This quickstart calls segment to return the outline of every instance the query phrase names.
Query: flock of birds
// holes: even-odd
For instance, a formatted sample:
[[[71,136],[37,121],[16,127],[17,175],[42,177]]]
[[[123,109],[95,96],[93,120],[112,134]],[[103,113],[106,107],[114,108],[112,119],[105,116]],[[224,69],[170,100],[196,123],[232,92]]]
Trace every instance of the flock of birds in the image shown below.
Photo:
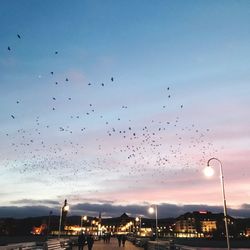
[[[63,100],[55,94],[60,92],[60,82],[55,79],[56,73],[52,70],[48,73],[52,85],[55,85],[57,89],[50,98],[51,102],[48,105],[48,112],[58,112],[61,118],[64,114],[59,108],[61,102],[71,102],[74,109],[69,117],[66,111],[65,117],[58,121],[58,126],[50,121],[50,117],[42,113],[33,117],[28,127],[19,127],[16,131],[10,131],[9,127],[1,136],[6,136],[8,143],[7,149],[11,152],[10,157],[5,159],[5,167],[24,175],[45,176],[48,182],[62,183],[67,180],[72,180],[72,188],[77,189],[77,180],[96,176],[103,177],[104,181],[112,179],[112,174],[121,178],[130,178],[131,188],[139,183],[144,183],[146,178],[155,178],[156,182],[167,183],[169,175],[177,175],[182,171],[195,169],[195,165],[202,165],[210,155],[217,151],[210,139],[210,128],[199,128],[198,122],[192,122],[188,123],[181,119],[185,111],[184,104],[177,104],[173,94],[174,86],[168,85],[161,91],[165,97],[164,104],[159,106],[155,112],[156,116],[152,117],[148,114],[143,117],[133,115],[133,103],[128,102],[116,107],[112,117],[105,112],[100,100],[96,102],[96,91],[87,93],[93,101],[85,106],[85,113],[82,108],[74,104],[74,96],[69,96]],[[111,75],[107,80],[98,84],[90,82],[85,84],[86,91],[94,86],[98,89],[107,87],[111,89],[114,85],[119,90],[119,79]],[[13,110],[11,114],[7,114],[14,123],[22,125],[22,117],[18,115],[18,108]],[[21,98],[13,101],[16,105],[25,105]],[[72,82],[68,75],[65,80],[70,89]],[[13,57],[14,49],[9,45],[7,49]],[[177,115],[170,111],[169,106],[175,107]],[[58,55],[60,51],[53,51],[54,56]],[[17,33],[17,39],[23,39],[21,35]],[[60,98],[60,103],[56,103]]]

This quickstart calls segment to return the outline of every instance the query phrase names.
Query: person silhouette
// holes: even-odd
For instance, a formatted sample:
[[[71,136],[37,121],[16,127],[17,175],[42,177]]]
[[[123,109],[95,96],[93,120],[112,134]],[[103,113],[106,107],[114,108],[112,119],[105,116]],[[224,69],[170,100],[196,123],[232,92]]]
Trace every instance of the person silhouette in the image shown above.
[[[83,233],[82,231],[78,238],[78,250],[83,250],[85,244],[86,238],[84,234]]]
[[[118,242],[118,246],[120,247],[121,246],[122,236],[123,235],[119,235],[117,236]]]
[[[122,243],[123,247],[125,247],[125,243],[127,239],[126,235],[122,235]]]
[[[87,239],[88,250],[92,250],[93,244],[94,244],[94,240],[92,236],[93,235],[89,235],[88,234]]]

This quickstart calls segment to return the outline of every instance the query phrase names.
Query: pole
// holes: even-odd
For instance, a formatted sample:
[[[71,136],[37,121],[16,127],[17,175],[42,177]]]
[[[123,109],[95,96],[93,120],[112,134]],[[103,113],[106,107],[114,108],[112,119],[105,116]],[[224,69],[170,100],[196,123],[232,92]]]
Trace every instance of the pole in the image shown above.
[[[139,232],[141,236],[141,219],[142,219],[140,215],[139,220],[140,224],[139,225]]]
[[[156,221],[156,241],[158,241],[158,216],[157,205],[155,205],[155,209]]]
[[[210,161],[213,160],[217,160],[219,162],[220,166],[220,175],[221,185],[223,200],[224,217],[225,228],[226,234],[227,245],[227,249],[229,250],[231,249],[230,246],[229,235],[227,219],[227,210],[225,194],[224,179],[223,171],[222,167],[222,163],[219,159],[215,158],[212,158],[208,160],[207,166],[209,166]]]
[[[47,240],[49,236],[50,226],[50,222],[52,211],[50,211],[49,214],[48,222],[47,233]]]
[[[61,230],[62,218],[63,207],[62,206],[61,210],[59,224],[59,230],[58,235],[58,239],[60,239]]]

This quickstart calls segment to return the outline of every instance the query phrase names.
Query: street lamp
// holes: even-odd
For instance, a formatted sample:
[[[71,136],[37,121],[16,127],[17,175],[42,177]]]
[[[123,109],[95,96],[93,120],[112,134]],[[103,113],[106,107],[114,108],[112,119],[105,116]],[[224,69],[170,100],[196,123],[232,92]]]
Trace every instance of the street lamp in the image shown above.
[[[86,221],[87,221],[87,216],[85,215],[86,216],[81,216],[81,224],[80,225],[82,231],[82,224],[83,220]]]
[[[61,231],[62,224],[62,220],[63,212],[68,212],[69,208],[68,203],[67,205],[67,200],[65,199],[63,207],[61,208],[60,215],[59,226],[58,239],[60,239]]]
[[[156,232],[155,230],[156,236],[156,241],[158,241],[158,220],[157,213],[158,215],[157,206],[155,203],[153,206],[152,204],[149,208],[148,212],[152,214],[153,213],[155,213],[155,217],[156,223],[155,221],[156,227]]]
[[[222,166],[222,162],[219,159],[215,158],[210,158],[207,163],[207,167],[205,168],[204,173],[207,177],[211,177],[214,173],[214,171],[212,167],[210,166],[210,162],[213,160],[215,160],[219,162],[220,166],[220,177],[223,200],[224,216],[225,229],[226,233],[227,245],[227,249],[230,250],[229,234],[228,230],[227,215],[226,197],[225,196],[224,178]]]
[[[138,224],[139,221],[139,236],[141,232],[141,216],[137,216],[135,219]]]
[[[50,230],[50,226],[51,216],[53,212],[51,211],[50,210],[48,220],[47,233],[47,238],[48,240]]]

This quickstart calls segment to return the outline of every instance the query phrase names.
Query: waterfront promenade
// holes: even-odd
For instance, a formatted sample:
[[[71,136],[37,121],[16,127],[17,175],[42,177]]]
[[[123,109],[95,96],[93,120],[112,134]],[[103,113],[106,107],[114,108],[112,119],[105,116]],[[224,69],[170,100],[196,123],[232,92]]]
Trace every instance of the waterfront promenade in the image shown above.
[[[118,242],[116,238],[111,238],[111,239],[110,243],[105,243],[102,241],[95,241],[92,250],[141,250],[144,248],[141,248],[134,246],[131,242],[127,241],[126,240],[125,247],[120,247],[118,246]],[[72,248],[74,249],[72,250],[78,250],[78,247],[76,246]],[[85,244],[84,249],[85,250],[89,249],[88,248]]]

